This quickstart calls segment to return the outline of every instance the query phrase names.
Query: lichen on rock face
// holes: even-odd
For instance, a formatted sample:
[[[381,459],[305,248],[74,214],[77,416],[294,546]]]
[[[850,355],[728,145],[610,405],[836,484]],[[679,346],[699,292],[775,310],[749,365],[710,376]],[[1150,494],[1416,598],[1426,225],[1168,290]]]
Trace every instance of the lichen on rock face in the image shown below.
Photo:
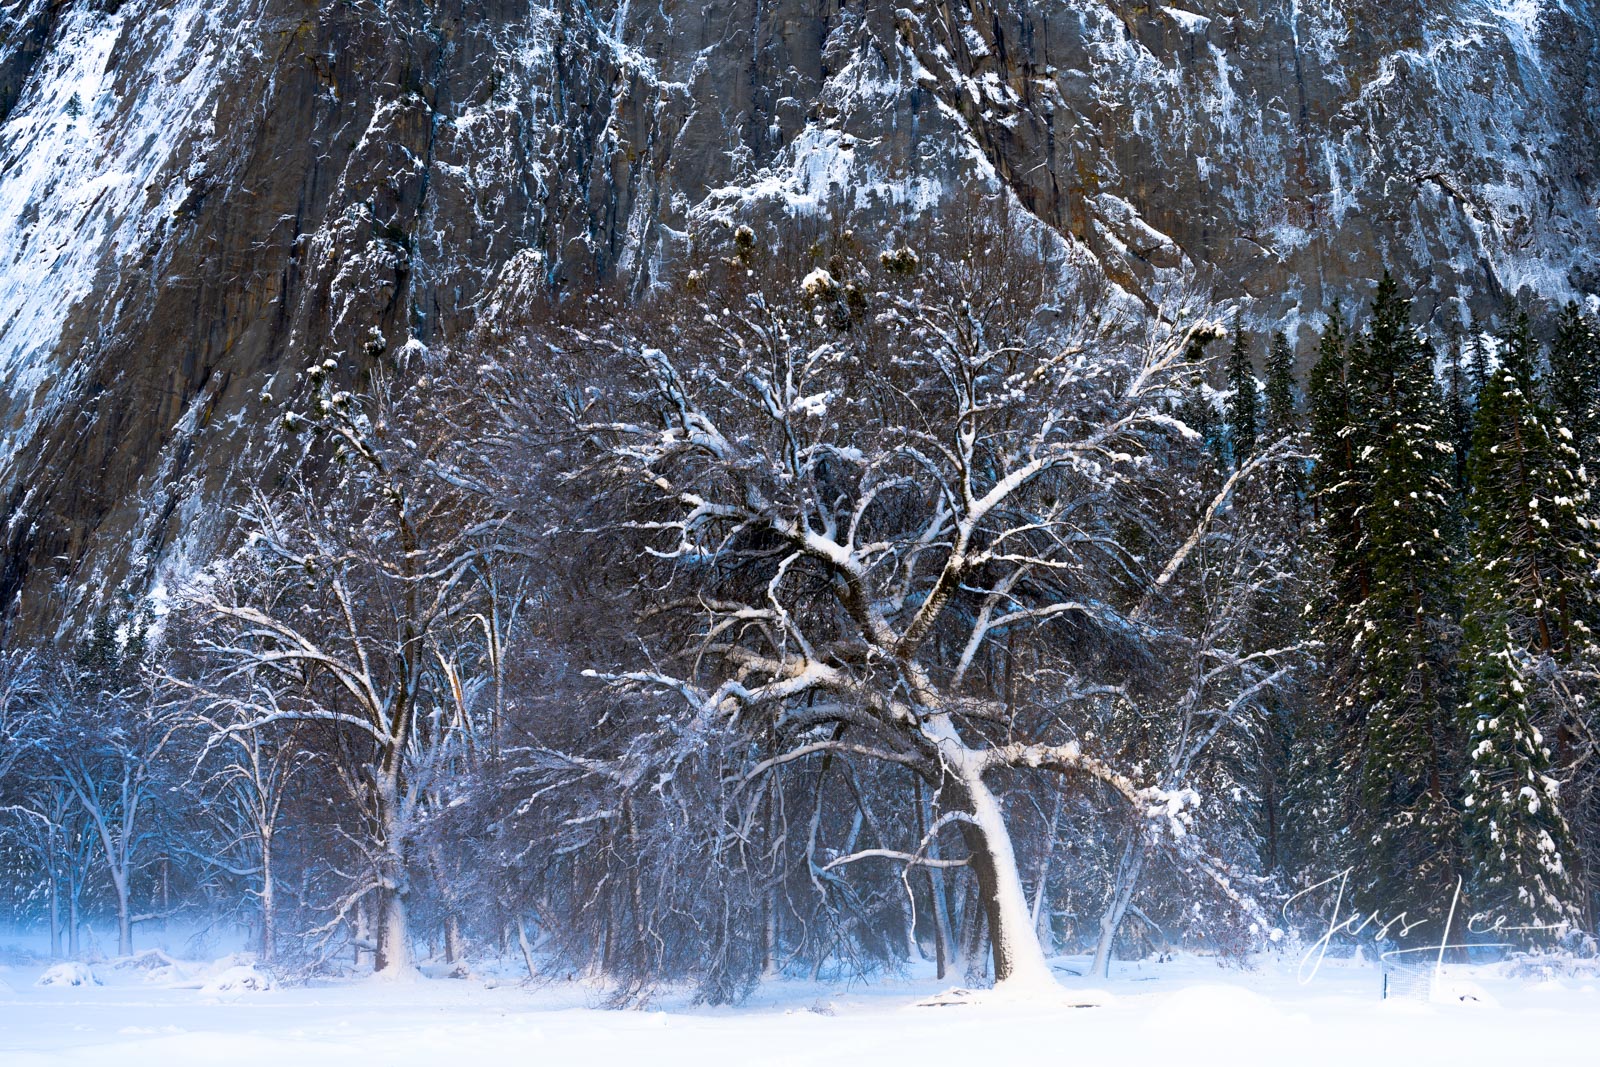
[[[333,352],[353,367],[457,336],[520,293],[590,278],[623,278],[639,292],[669,275],[694,226],[719,219],[762,226],[847,209],[886,221],[975,189],[999,190],[1131,292],[1199,267],[1259,320],[1293,329],[1333,297],[1358,298],[1381,265],[1459,293],[1481,311],[1522,287],[1556,300],[1600,289],[1600,225],[1594,194],[1597,30],[1589,9],[1533,0],[1123,3],[1119,0],[877,5],[741,0],[718,6],[560,0],[320,5],[274,0],[133,0],[117,5],[20,0],[0,27],[0,498],[6,502],[0,606],[24,617],[62,580],[88,598],[116,585],[157,586],[217,534],[205,524],[243,468],[256,469],[282,418],[259,398],[285,395],[301,369]]]

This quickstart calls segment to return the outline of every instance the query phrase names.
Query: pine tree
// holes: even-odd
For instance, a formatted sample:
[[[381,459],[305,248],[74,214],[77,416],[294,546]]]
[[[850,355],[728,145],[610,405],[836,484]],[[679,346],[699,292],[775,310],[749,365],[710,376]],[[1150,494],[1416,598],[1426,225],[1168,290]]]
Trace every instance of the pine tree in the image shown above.
[[[1192,376],[1189,388],[1185,391],[1178,408],[1178,417],[1199,435],[1206,455],[1217,470],[1225,468],[1226,437],[1223,426],[1211,397],[1209,388],[1202,374],[1198,372]]]
[[[1490,374],[1490,349],[1485,339],[1489,328],[1475,310],[1471,315],[1466,346],[1466,357],[1472,385],[1474,398],[1480,394]]]
[[[1516,637],[1531,651],[1567,659],[1591,645],[1597,600],[1593,548],[1596,529],[1589,478],[1569,433],[1540,397],[1534,370],[1536,347],[1525,312],[1512,318],[1501,339],[1501,363],[1487,384],[1477,414],[1470,472],[1471,494],[1469,513],[1474,573],[1492,576],[1493,602],[1507,605]]]
[[[1299,430],[1299,417],[1296,399],[1296,386],[1293,369],[1293,352],[1285,335],[1280,332],[1273,335],[1269,350],[1265,394],[1266,405],[1265,426],[1268,438],[1276,438]]]
[[[1539,395],[1534,371],[1536,348],[1526,312],[1511,317],[1500,339],[1500,361],[1480,396],[1469,468],[1467,642],[1462,655],[1471,680],[1463,717],[1472,745],[1464,804],[1467,835],[1472,848],[1474,907],[1521,924],[1558,921],[1573,916],[1572,844],[1539,725],[1559,717],[1555,698],[1563,665],[1592,654],[1597,595],[1592,547],[1595,533],[1587,475],[1563,426]]]
[[[1270,859],[1290,882],[1309,872],[1338,869],[1333,857],[1340,819],[1334,742],[1337,738],[1318,684],[1308,672],[1306,681],[1284,691],[1262,742],[1264,772],[1261,792],[1264,801],[1271,800],[1272,826]],[[1290,525],[1285,537],[1292,546],[1284,565],[1288,575],[1282,612],[1272,617],[1271,641],[1285,647],[1310,635],[1311,626],[1303,611],[1305,593],[1321,585],[1321,560],[1314,537],[1308,536],[1309,477],[1303,460],[1269,467],[1262,490],[1275,504],[1275,520]],[[1268,347],[1264,426],[1267,441],[1296,438],[1307,448],[1304,419],[1298,405],[1293,353],[1285,334],[1276,333]]]
[[[1593,317],[1581,314],[1576,303],[1570,301],[1558,316],[1556,334],[1550,349],[1549,401],[1562,424],[1572,436],[1572,441],[1591,478],[1600,472],[1600,325]]]
[[[1365,598],[1370,584],[1361,527],[1362,506],[1368,495],[1358,454],[1348,370],[1349,338],[1340,307],[1335,302],[1322,333],[1307,385],[1308,435],[1313,464],[1310,473],[1311,528],[1306,556],[1313,574],[1304,620],[1322,643],[1317,684],[1286,726],[1288,763],[1284,776],[1284,823],[1289,829],[1282,848],[1291,877],[1297,872],[1335,870],[1352,862],[1353,844],[1347,831],[1350,799],[1342,752],[1346,731],[1342,718],[1348,711],[1339,698],[1355,684],[1351,612]]]
[[[1318,359],[1311,369],[1308,385],[1309,428],[1314,462],[1312,481],[1314,510],[1333,582],[1333,601],[1340,611],[1364,599],[1370,585],[1361,528],[1361,507],[1367,496],[1357,455],[1357,443],[1348,377],[1348,348],[1346,328],[1336,302],[1319,342]]]
[[[1459,821],[1453,791],[1456,719],[1450,653],[1455,642],[1453,452],[1429,352],[1409,320],[1410,305],[1386,271],[1376,290],[1368,325],[1351,354],[1353,429],[1357,439],[1357,463],[1371,492],[1360,508],[1360,526],[1370,572],[1370,592],[1348,614],[1354,684],[1344,695],[1348,732],[1344,756],[1358,798],[1351,814],[1364,850],[1358,891],[1365,907],[1426,913],[1447,907],[1459,862]]]
[[[1249,353],[1249,337],[1237,318],[1227,368],[1229,395],[1227,409],[1232,458],[1235,467],[1242,465],[1256,452],[1261,420],[1258,387]]]
[[[1273,337],[1268,350],[1266,387],[1264,392],[1265,406],[1261,421],[1264,440],[1269,443],[1292,437],[1300,448],[1305,448],[1303,419],[1298,407],[1293,366],[1293,354],[1285,334],[1277,333]],[[1270,467],[1268,475],[1273,495],[1280,501],[1296,531],[1300,529],[1306,517],[1303,513],[1307,500],[1308,478],[1304,459],[1297,459]],[[1304,541],[1297,533],[1295,541]],[[1304,557],[1304,552],[1297,552],[1297,557]]]
[[[1477,626],[1467,645],[1473,666],[1465,723],[1470,748],[1463,817],[1471,870],[1469,897],[1474,927],[1481,929],[1574,923],[1579,917],[1575,872],[1569,861],[1575,850],[1570,830],[1561,810],[1559,783],[1548,774],[1551,758],[1530,702],[1531,680],[1528,654],[1515,637],[1503,613]],[[1520,940],[1544,941],[1535,935]]]

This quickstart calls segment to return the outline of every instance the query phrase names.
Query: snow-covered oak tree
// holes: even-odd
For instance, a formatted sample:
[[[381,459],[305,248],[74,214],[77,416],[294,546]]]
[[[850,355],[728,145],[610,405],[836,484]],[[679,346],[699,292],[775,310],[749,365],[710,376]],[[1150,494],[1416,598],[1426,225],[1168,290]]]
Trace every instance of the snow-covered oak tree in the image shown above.
[[[555,372],[570,420],[572,481],[592,503],[585,527],[594,546],[633,543],[644,600],[638,667],[596,674],[620,692],[674,693],[682,710],[595,772],[670,793],[680,766],[707,749],[748,753],[734,774],[736,788],[817,756],[844,756],[910,768],[938,799],[922,838],[911,849],[868,848],[812,862],[826,872],[861,863],[969,864],[978,884],[998,983],[1011,987],[1049,981],[1003,808],[1004,785],[1030,775],[1061,776],[1097,783],[1144,818],[1179,820],[1192,795],[1131,774],[1074,729],[1083,701],[1138,698],[1138,673],[1157,631],[1156,608],[1227,496],[1199,508],[1171,507],[1159,468],[1195,436],[1169,412],[1201,341],[1219,328],[1178,303],[1131,315],[1047,250],[1029,246],[1002,217],[976,216],[943,239],[873,257],[847,232],[808,251],[763,251],[747,236],[729,261],[708,263],[643,317],[573,330],[557,350],[568,365]],[[968,858],[933,861],[931,847],[948,831],[959,831]]]
[[[289,415],[289,429],[311,431],[308,464],[278,495],[257,494],[242,516],[247,539],[232,561],[208,574],[188,594],[198,627],[201,666],[187,682],[199,713],[212,728],[211,746],[232,746],[245,762],[236,767],[260,846],[283,768],[255,764],[259,744],[244,735],[300,725],[300,744],[315,747],[357,810],[348,837],[360,850],[362,874],[336,904],[328,931],[350,926],[352,940],[374,951],[377,972],[397,976],[412,973],[410,914],[413,840],[427,804],[441,797],[440,777],[456,766],[456,751],[471,739],[479,677],[493,671],[497,654],[482,634],[479,522],[469,503],[477,498],[453,485],[441,457],[451,446],[442,424],[408,414],[429,409],[428,376],[418,375],[407,389],[392,389],[381,372],[360,396],[331,384],[332,365],[323,364],[310,372],[310,413]],[[376,916],[376,937],[369,942],[365,916]]]

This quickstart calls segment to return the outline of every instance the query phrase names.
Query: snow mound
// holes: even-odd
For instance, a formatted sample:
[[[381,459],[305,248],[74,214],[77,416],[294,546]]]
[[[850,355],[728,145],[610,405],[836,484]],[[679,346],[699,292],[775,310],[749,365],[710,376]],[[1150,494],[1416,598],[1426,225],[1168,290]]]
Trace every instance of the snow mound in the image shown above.
[[[189,978],[188,973],[177,961],[161,950],[149,949],[111,961],[110,966],[115,970],[139,974],[145,982],[159,985],[183,982]]]
[[[177,966],[177,961],[158,949],[147,949],[137,953],[112,960],[109,965],[114,969],[119,970],[148,972]]]
[[[34,984],[39,987],[64,986],[97,986],[101,983],[88,966],[78,962],[65,962],[53,965],[44,972]]]
[[[248,992],[264,992],[276,989],[277,983],[273,976],[252,964],[245,963],[227,967],[211,976],[200,988],[200,994],[207,996],[234,996]]]
[[[374,971],[365,981],[379,985],[416,983],[426,978],[416,966],[406,966],[391,966],[382,970]]]
[[[238,951],[218,957],[204,967],[203,974],[208,977],[219,975],[224,972],[239,967],[258,967],[261,958],[255,952],[247,951]]]

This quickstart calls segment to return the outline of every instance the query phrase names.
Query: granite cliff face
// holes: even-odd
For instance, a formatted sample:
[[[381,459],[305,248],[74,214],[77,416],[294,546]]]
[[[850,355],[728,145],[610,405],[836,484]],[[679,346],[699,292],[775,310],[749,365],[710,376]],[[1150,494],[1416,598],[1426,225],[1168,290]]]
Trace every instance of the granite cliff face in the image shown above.
[[[825,0],[598,2],[571,0],[127,0],[0,0],[0,604],[10,625],[53,626],[114,589],[156,591],[214,546],[230,491],[257,476],[279,397],[312,359],[444,343],[532,286],[597,275],[642,287],[667,274],[695,220],[813,215],[840,201],[886,220],[969,187],[1003,187],[1135,294],[1182,270],[1198,270],[1260,323],[1307,328],[1330,297],[1357,298],[1382,264],[1411,281],[1436,321],[1461,320],[1461,301],[1429,301],[1436,286],[1485,311],[1520,289],[1554,301],[1600,293],[1600,18],[1589,0],[1188,0],[1182,7],[1105,0],[848,4]]]

